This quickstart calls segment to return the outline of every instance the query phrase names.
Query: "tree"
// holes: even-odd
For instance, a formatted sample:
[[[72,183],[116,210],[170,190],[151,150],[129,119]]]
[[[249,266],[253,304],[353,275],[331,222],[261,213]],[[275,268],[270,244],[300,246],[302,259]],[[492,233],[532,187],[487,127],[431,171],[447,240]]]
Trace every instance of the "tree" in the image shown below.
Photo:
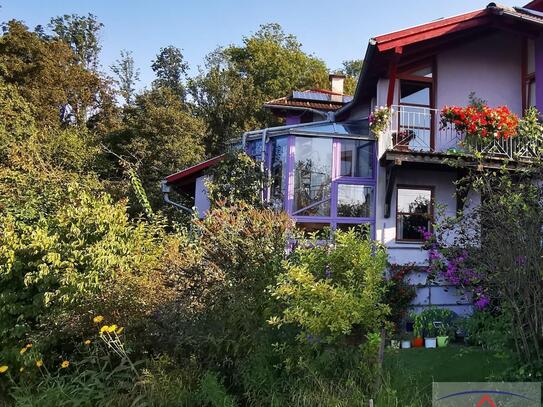
[[[170,89],[183,100],[185,96],[185,88],[183,84],[183,78],[186,74],[188,68],[188,64],[184,60],[181,50],[173,45],[170,45],[160,50],[151,66],[157,78],[152,84],[156,87],[166,87]]]
[[[343,67],[340,71],[340,73],[346,76],[344,88],[344,93],[346,94],[353,95],[355,91],[356,86],[363,64],[363,60],[347,60],[343,62]]]
[[[124,116],[124,128],[120,131],[112,134],[107,146],[114,152],[133,165],[142,179],[143,186],[149,195],[151,204],[159,206],[162,202],[159,186],[160,182],[165,176],[191,165],[204,158],[204,150],[201,142],[205,127],[202,121],[193,114],[187,105],[182,102],[177,95],[170,88],[155,88],[136,96],[134,104],[125,108]]]
[[[57,38],[67,43],[73,51],[80,63],[86,68],[96,71],[98,67],[99,57],[99,52],[102,50],[98,40],[99,32],[103,26],[94,15],[89,13],[87,16],[80,16],[76,14],[60,16],[51,19],[48,26]]]
[[[111,112],[111,103],[112,97],[108,84],[94,72],[85,69],[71,49],[62,40],[44,38],[35,33],[29,31],[25,25],[13,19],[4,26],[4,33],[0,38],[0,76],[5,83],[16,86],[20,94],[32,107],[33,115],[40,126],[57,127],[62,124],[75,124],[83,126],[91,122],[96,128]]]
[[[253,36],[244,37],[242,46],[230,46],[218,49],[207,55],[205,68],[190,83],[190,93],[196,106],[196,111],[206,122],[208,128],[205,140],[207,151],[213,154],[223,151],[227,141],[239,136],[243,131],[277,124],[276,119],[268,112],[262,109],[262,105],[269,100],[287,95],[294,89],[325,88],[328,83],[328,71],[323,61],[303,52],[301,45],[293,35],[285,34],[278,24],[263,25]]]
[[[124,99],[126,104],[131,104],[134,95],[136,82],[139,81],[139,69],[135,68],[134,64],[134,60],[132,56],[132,51],[121,50],[120,58],[110,67],[117,77],[116,82],[119,88],[119,92]]]

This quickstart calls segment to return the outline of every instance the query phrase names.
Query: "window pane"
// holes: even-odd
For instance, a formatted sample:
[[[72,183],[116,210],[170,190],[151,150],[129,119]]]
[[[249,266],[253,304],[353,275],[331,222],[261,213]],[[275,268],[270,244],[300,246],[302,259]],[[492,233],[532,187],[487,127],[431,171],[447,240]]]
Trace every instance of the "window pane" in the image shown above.
[[[358,140],[340,140],[341,150],[340,176],[365,177],[372,177],[373,169],[373,142]]]
[[[429,219],[429,215],[417,214],[409,214],[405,215],[398,215],[398,239],[405,240],[416,240],[423,241],[422,230],[430,230],[431,226],[431,223]]]
[[[256,140],[248,141],[246,144],[246,153],[250,156],[256,161],[261,161],[262,155],[262,140],[258,139],[260,140]]]
[[[273,138],[271,142],[271,166],[270,170],[271,174],[271,186],[270,190],[272,202],[275,208],[284,208],[284,198],[286,194],[286,183],[285,174],[287,155],[287,138]]]
[[[294,203],[293,210],[295,214],[306,208],[309,215],[330,216],[330,205],[325,203],[330,199],[330,192],[332,165],[332,139],[322,138],[318,138],[296,137],[295,146],[295,168],[294,191]]]
[[[535,79],[534,79],[529,82],[528,89],[528,107],[535,107],[536,105],[536,83]]]
[[[429,214],[430,212],[431,191],[422,189],[410,189],[398,188],[398,205],[397,212],[404,213],[420,213]]]
[[[432,67],[430,66],[428,66],[412,72],[410,75],[415,76],[421,77],[432,78]]]
[[[350,217],[369,218],[371,215],[371,209],[373,193],[373,187],[357,185],[338,184],[338,192],[337,215],[339,217]]]
[[[401,81],[401,94],[400,103],[406,103],[422,105],[426,106],[430,106],[430,84],[404,81]]]

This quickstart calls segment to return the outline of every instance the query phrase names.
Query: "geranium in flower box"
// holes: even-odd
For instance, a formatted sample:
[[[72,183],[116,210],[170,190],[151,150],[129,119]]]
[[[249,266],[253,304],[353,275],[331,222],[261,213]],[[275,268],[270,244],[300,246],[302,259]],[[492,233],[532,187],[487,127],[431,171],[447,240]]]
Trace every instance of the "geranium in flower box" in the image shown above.
[[[508,107],[503,106],[492,108],[484,104],[473,104],[465,107],[455,106],[445,106],[441,111],[441,128],[444,129],[452,124],[457,132],[465,136],[465,145],[473,147],[489,143],[494,139],[506,139],[516,136],[519,120],[518,116],[510,111]]]

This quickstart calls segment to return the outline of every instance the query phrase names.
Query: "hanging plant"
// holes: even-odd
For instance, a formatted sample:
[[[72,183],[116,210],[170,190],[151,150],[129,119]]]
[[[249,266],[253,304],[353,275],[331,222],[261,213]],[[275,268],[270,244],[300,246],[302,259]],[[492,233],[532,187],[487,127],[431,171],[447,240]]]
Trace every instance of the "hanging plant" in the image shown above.
[[[391,108],[384,106],[379,106],[374,109],[372,113],[370,113],[369,120],[369,125],[370,129],[375,135],[379,136],[387,129],[389,125],[392,112]]]

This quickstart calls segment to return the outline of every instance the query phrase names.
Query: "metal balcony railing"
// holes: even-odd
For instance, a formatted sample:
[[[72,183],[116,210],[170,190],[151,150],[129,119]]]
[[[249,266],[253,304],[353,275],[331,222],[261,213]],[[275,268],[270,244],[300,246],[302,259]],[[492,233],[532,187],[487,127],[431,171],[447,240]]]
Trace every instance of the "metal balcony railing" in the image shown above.
[[[388,128],[379,141],[379,156],[388,151],[392,151],[470,154],[479,153],[490,158],[500,158],[512,160],[531,160],[540,156],[543,146],[540,141],[530,140],[522,140],[516,137],[501,139],[490,138],[483,143],[468,146],[464,141],[464,134],[458,132],[453,124],[441,129],[440,122],[440,111],[436,109],[403,105],[399,106],[392,106],[393,111]]]

